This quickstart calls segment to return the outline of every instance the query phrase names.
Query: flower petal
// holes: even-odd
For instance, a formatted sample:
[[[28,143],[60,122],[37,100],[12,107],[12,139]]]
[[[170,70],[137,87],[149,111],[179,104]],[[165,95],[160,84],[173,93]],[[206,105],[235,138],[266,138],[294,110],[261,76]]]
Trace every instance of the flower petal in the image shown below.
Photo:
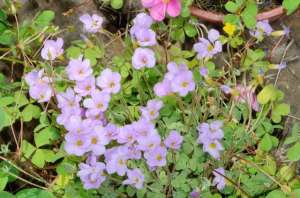
[[[167,6],[167,12],[170,16],[175,17],[179,15],[181,11],[181,4],[179,0],[171,0]]]

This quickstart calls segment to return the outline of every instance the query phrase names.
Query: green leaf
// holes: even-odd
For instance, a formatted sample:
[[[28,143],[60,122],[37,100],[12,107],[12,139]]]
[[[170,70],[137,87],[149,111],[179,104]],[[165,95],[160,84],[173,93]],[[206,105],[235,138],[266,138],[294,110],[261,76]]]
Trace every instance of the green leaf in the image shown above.
[[[288,149],[287,154],[288,159],[292,161],[296,161],[300,160],[300,144],[299,142],[297,143],[293,146]]]
[[[232,13],[236,13],[237,11],[240,7],[235,3],[231,1],[228,1],[225,5],[225,9],[228,11]]]
[[[23,139],[22,144],[21,150],[23,154],[26,158],[30,158],[30,157],[32,154],[36,149],[35,147],[26,140],[24,140]]]
[[[273,144],[271,136],[269,134],[265,134],[263,138],[262,138],[260,143],[259,144],[259,148],[264,151],[270,151],[272,148]]]
[[[192,25],[188,23],[186,23],[184,27],[184,30],[187,36],[193,38],[191,37],[195,37],[197,34],[197,29]]]
[[[0,107],[0,131],[5,127],[10,126],[13,122],[11,115],[6,111],[5,110],[4,108]]]
[[[90,61],[92,66],[96,65],[97,61],[97,59],[103,57],[103,53],[105,53],[98,47],[95,47],[91,48],[87,48],[84,53],[85,58],[89,59]]]
[[[14,103],[14,97],[10,96],[7,96],[0,98],[0,107],[8,106],[9,105]]]
[[[43,190],[35,188],[29,188],[31,189],[26,189],[19,191],[16,195],[17,198],[55,198],[53,194],[50,192]]]
[[[277,104],[273,107],[272,111],[272,115],[271,116],[272,120],[276,123],[279,123],[281,120],[281,116],[285,116],[289,114],[290,112],[290,105],[283,103],[281,104]]]
[[[56,168],[57,173],[60,175],[67,176],[73,174],[77,171],[76,166],[77,165],[68,162],[64,162],[64,161],[59,164],[58,165]]]
[[[280,190],[275,190],[269,193],[268,194],[266,197],[267,198],[286,198],[286,195]]]
[[[262,91],[258,94],[257,99],[260,104],[266,104],[270,101],[274,100],[275,97],[276,99],[276,91],[275,87],[271,84],[266,86],[265,86]]]
[[[31,160],[33,164],[40,168],[43,168],[45,164],[45,158],[48,156],[45,156],[43,150],[41,149],[37,149],[33,156]]]
[[[4,191],[0,191],[0,197],[3,198],[14,198],[16,197],[12,194],[8,192]]]
[[[14,96],[15,102],[19,108],[20,107],[21,107],[29,103],[29,101],[25,95],[20,91],[18,92],[16,92]]]
[[[8,177],[6,176],[2,177],[0,177],[0,191],[3,191],[4,190],[6,186],[8,181]]]
[[[296,173],[296,166],[292,165],[293,166],[286,166],[288,165],[284,166],[279,170],[279,173],[280,177],[287,181],[291,180],[295,175]]]
[[[26,106],[22,112],[23,121],[28,122],[32,120],[33,118],[38,119],[40,116],[41,111],[40,107],[35,105],[30,104]]]
[[[47,11],[43,11],[40,15],[38,15],[34,22],[35,25],[39,28],[43,28],[49,25],[50,23],[54,18],[55,17],[55,13],[54,12],[50,10],[45,10]]]
[[[251,29],[255,28],[256,24],[256,17],[258,10],[256,3],[254,2],[249,1],[246,7],[241,14],[241,16],[246,27],[250,29]]]
[[[300,0],[283,0],[283,4],[282,2],[283,7],[287,10],[287,14],[289,15],[293,13],[299,6],[300,2]]]
[[[72,59],[78,58],[81,54],[81,48],[72,46],[70,47],[66,50],[66,54],[67,58],[71,59],[74,58]]]
[[[40,147],[49,144],[53,141],[59,139],[59,133],[57,129],[51,126],[49,126],[41,131],[34,134],[35,145],[39,148]]]
[[[224,19],[224,23],[230,23],[235,25],[239,25],[240,23],[240,18],[236,15],[232,14],[228,14],[226,15],[225,15]]]
[[[14,44],[14,40],[15,34],[10,30],[5,30],[4,33],[3,31],[1,35],[0,33],[0,44],[4,45],[9,46]]]
[[[118,9],[122,8],[124,3],[123,0],[111,0],[110,3],[112,8],[117,9]]]

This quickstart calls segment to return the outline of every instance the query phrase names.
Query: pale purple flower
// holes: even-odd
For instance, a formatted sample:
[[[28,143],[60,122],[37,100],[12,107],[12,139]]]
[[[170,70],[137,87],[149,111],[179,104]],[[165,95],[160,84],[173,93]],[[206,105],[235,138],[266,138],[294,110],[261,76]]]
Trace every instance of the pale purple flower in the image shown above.
[[[46,40],[44,43],[44,45],[41,51],[41,55],[43,59],[47,60],[51,60],[52,61],[56,59],[58,57],[63,54],[64,51],[62,47],[63,47],[63,43],[64,43],[62,38],[57,38],[57,40]]]
[[[102,126],[106,124],[107,122],[104,112],[100,112],[95,114],[94,112],[90,111],[87,110],[85,113],[86,118],[90,120],[93,125],[100,125]]]
[[[88,164],[80,163],[79,167],[80,169],[77,174],[80,178],[83,183],[84,188],[87,189],[95,189],[99,188],[106,178],[104,171],[105,171],[105,164],[100,162],[97,162],[92,164]]]
[[[89,112],[90,110],[90,113],[95,115],[101,112],[105,112],[108,107],[111,97],[109,93],[97,90],[91,94],[91,98],[88,98],[83,101],[83,105],[86,109],[87,107]]]
[[[67,133],[65,137],[66,142],[64,148],[68,154],[73,154],[77,156],[81,156],[88,151],[90,144],[89,139],[88,141],[88,136],[85,134],[78,135],[78,134],[71,133]]]
[[[152,46],[156,45],[157,43],[156,38],[156,34],[153,30],[149,29],[141,29],[135,33],[135,37],[137,41],[138,44],[143,47]]]
[[[285,62],[281,62],[280,64],[276,65],[277,67],[276,68],[280,70],[285,69],[287,67],[287,63]]]
[[[127,171],[127,175],[128,179],[124,180],[122,183],[126,185],[127,183],[127,185],[131,185],[138,189],[142,189],[143,187],[144,180],[144,176],[141,170],[136,168],[137,169],[129,170]]]
[[[212,140],[209,138],[204,141],[206,142],[203,142],[203,150],[208,153],[215,159],[219,160],[220,158],[220,151],[224,150],[224,149],[221,143],[216,139]]]
[[[252,87],[248,86],[238,85],[236,88],[238,95],[234,96],[234,100],[241,103],[246,103],[255,111],[259,111],[260,109],[255,92],[255,91]]]
[[[218,121],[214,121],[209,124],[207,123],[203,123],[199,124],[198,129],[199,135],[198,142],[203,144],[208,141],[206,140],[209,139],[213,140],[215,139],[220,140],[224,137],[224,133],[222,129],[223,125],[223,123],[224,122],[216,120]]]
[[[121,75],[117,72],[113,72],[111,69],[107,68],[102,71],[100,76],[97,79],[97,86],[98,86],[104,91],[108,93],[114,93],[114,94],[119,92],[120,90],[121,84],[120,86],[121,79]]]
[[[141,118],[143,119],[138,120],[138,121],[133,123],[133,127],[136,133],[137,139],[138,142],[140,140],[138,139],[143,139],[149,137],[149,136],[158,134],[156,128],[155,130],[155,126],[151,121]]]
[[[38,101],[39,103],[48,102],[51,98],[54,92],[53,91],[52,87],[48,84],[40,84],[42,85],[38,85],[31,87],[30,87],[29,91],[29,95],[34,99]]]
[[[66,71],[70,80],[82,81],[84,80],[92,74],[92,69],[90,65],[90,61],[88,59],[84,59],[84,61],[82,56],[81,56],[77,59],[71,59],[67,67],[66,66]]]
[[[148,14],[144,13],[139,13],[133,20],[133,25],[130,30],[131,37],[134,39],[136,39],[136,36],[135,36],[138,31],[145,29],[150,29],[150,28],[153,23],[153,19]]]
[[[150,49],[144,48],[137,48],[134,53],[132,59],[132,64],[135,69],[141,69],[145,67],[151,68],[155,66],[156,61],[154,52]]]
[[[214,29],[210,29],[208,33],[208,39],[202,38],[200,38],[198,43],[194,44],[193,48],[197,53],[197,58],[199,59],[208,58],[212,58],[212,57],[220,52],[222,52],[222,44],[219,40],[220,35],[218,31]]]
[[[192,190],[194,191],[190,192],[190,198],[200,198],[200,192],[197,190]]]
[[[165,147],[159,146],[153,149],[149,152],[145,152],[144,155],[145,158],[148,165],[148,166],[152,167],[152,168],[165,166],[167,162],[166,161],[167,149]]]
[[[187,65],[185,64],[177,64],[174,62],[169,62],[167,65],[168,72],[165,75],[165,79],[167,79],[171,81],[173,81],[175,77],[179,74],[183,73],[187,71],[189,71]]]
[[[122,144],[126,143],[129,144],[133,144],[136,140],[137,135],[135,130],[134,129],[133,125],[126,125],[120,128],[117,141],[119,141],[117,142]]]
[[[205,78],[208,76],[208,69],[206,67],[202,67],[198,70],[200,71],[200,75]]]
[[[81,100],[81,97],[75,94],[75,93],[72,88],[68,88],[65,92],[57,94],[56,97],[58,102],[58,106],[61,110],[65,112],[66,111],[75,112],[80,108],[80,104],[79,104]]]
[[[256,27],[255,30],[251,30],[250,32],[250,36],[251,35],[260,41],[263,40],[263,36],[265,35],[267,36],[271,35],[272,31],[273,33],[273,29],[270,25],[268,20],[262,20],[264,21],[260,21],[256,23]]]
[[[226,94],[230,94],[232,90],[228,85],[221,85],[220,87],[222,91]]]
[[[138,139],[138,148],[143,151],[150,152],[157,147],[159,147],[161,143],[161,140],[160,135],[156,134],[152,134],[154,135],[151,135],[145,138],[142,138]]]
[[[171,131],[167,138],[164,141],[165,146],[168,148],[174,149],[177,150],[180,148],[183,141],[183,137],[176,131],[175,130]]]
[[[81,96],[85,96],[90,95],[94,92],[96,88],[95,83],[95,78],[93,76],[89,76],[82,81],[78,81],[76,82],[76,86],[74,87],[74,91]]]
[[[99,31],[100,31],[101,27],[102,29],[103,20],[104,22],[103,17],[99,16],[95,14],[92,15],[92,16],[88,14],[84,14],[79,18],[80,20],[84,25],[85,32],[86,31],[91,33],[95,33]]]
[[[119,133],[120,130],[119,127],[118,128],[115,124],[109,123],[105,126],[105,135],[110,141],[115,140],[117,140]]]
[[[95,155],[101,155],[105,153],[105,144],[106,146],[109,142],[109,140],[105,135],[105,131],[103,127],[101,126],[95,126],[93,132],[88,135],[88,138],[90,142],[89,150]]]
[[[120,147],[115,147],[111,149],[107,150],[107,151],[105,154],[105,160],[107,164],[106,169],[109,174],[116,173],[120,176],[124,176],[128,168],[127,167],[127,163],[128,157],[127,152],[128,154],[128,148],[125,146],[118,146]]]
[[[195,83],[193,79],[193,73],[190,71],[186,71],[181,73],[180,73],[175,76],[171,86],[173,92],[177,92],[180,96],[186,96],[189,92],[194,90],[195,88]]]
[[[72,115],[69,119],[67,123],[64,126],[68,131],[74,134],[79,134],[77,135],[83,134],[87,134],[91,132],[92,131],[91,120],[87,119],[81,119],[83,118],[79,115]]]
[[[44,70],[42,69],[38,71],[36,70],[32,71],[29,73],[25,75],[25,80],[28,85],[29,85],[29,96],[36,100],[40,103],[44,102],[48,102],[53,94],[53,90],[50,84],[52,80],[51,79],[51,78],[44,76]]]
[[[149,100],[146,107],[142,107],[140,108],[142,115],[143,118],[147,120],[154,120],[159,116],[159,112],[163,105],[163,102],[159,100],[155,99],[151,100]]]
[[[213,173],[213,174],[215,177],[213,180],[213,185],[216,185],[218,190],[220,190],[224,189],[226,185],[226,181],[224,177],[225,176],[225,172],[224,168],[218,168],[214,170]]]
[[[142,155],[140,150],[139,150],[137,145],[135,144],[133,145],[129,145],[128,148],[128,152],[127,154],[129,159],[137,159],[135,160],[141,159]]]
[[[64,126],[68,125],[68,122],[69,124],[71,118],[73,117],[71,116],[81,116],[82,110],[81,108],[75,108],[71,111],[67,110],[62,110],[61,114],[57,116],[57,120],[56,118],[57,123]]]
[[[172,83],[171,81],[165,78],[162,82],[157,82],[159,83],[155,84],[154,89],[154,93],[159,97],[161,97],[169,95],[172,93],[171,83]]]

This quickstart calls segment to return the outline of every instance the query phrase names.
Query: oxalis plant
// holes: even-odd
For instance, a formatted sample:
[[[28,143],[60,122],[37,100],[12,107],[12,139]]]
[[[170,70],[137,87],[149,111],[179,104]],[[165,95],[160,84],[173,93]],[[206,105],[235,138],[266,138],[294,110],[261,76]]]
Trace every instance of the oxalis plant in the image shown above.
[[[64,31],[51,24],[55,14],[51,11],[43,11],[31,21],[18,22],[15,5],[11,3],[0,14],[2,26],[0,40],[2,53],[0,60],[9,65],[24,68],[20,76],[15,77],[12,69],[11,76],[0,74],[0,130],[13,138],[1,144],[0,183],[0,197],[20,197],[24,198],[41,197],[158,197],[209,197],[264,197],[273,198],[300,197],[300,181],[296,174],[297,163],[300,159],[299,125],[295,124],[287,137],[282,137],[285,116],[295,117],[290,115],[290,105],[283,103],[284,93],[275,87],[281,71],[287,67],[285,56],[277,63],[268,62],[271,51],[260,49],[260,43],[267,37],[281,38],[289,36],[289,28],[284,26],[282,30],[274,30],[268,21],[258,21],[251,30],[240,23],[226,22],[221,29],[209,28],[189,16],[180,16],[183,6],[179,0],[165,1],[142,1],[145,11],[137,14],[124,32],[110,33],[102,26],[106,18],[92,13],[85,13],[78,18],[85,33],[67,47],[62,37]],[[117,42],[122,48],[110,56],[111,48]],[[7,13],[17,21],[13,26],[7,19]],[[269,79],[273,70],[276,78],[274,83]],[[173,33],[183,26],[184,34]],[[13,189],[21,183],[20,188]]]

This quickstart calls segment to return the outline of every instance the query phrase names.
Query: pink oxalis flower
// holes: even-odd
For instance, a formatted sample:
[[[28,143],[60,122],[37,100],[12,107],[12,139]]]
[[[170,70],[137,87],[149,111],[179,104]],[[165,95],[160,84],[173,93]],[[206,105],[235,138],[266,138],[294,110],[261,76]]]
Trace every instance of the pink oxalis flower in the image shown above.
[[[142,4],[144,7],[149,9],[151,17],[155,20],[157,21],[161,21],[165,18],[166,14],[166,12],[169,16],[173,17],[177,17],[180,14],[181,10],[181,5],[180,0],[142,0]]]

